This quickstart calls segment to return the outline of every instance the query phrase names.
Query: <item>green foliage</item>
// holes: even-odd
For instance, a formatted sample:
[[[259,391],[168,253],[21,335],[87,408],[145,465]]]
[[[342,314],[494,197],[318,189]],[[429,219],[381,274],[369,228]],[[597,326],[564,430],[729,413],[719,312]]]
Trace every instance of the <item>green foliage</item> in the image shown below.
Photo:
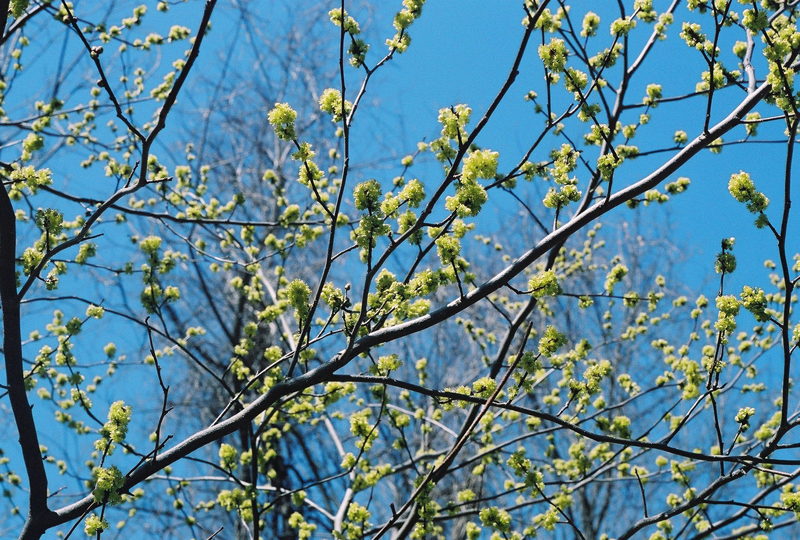
[[[97,15],[82,5],[11,2],[0,94],[4,130],[0,242],[6,400],[18,427],[0,458],[3,511],[51,527],[41,535],[67,535],[80,518],[88,536],[146,535],[157,521],[165,537],[206,538],[223,523],[236,523],[237,534],[353,539],[399,534],[411,538],[672,538],[686,534],[746,538],[793,534],[800,502],[794,485],[795,367],[800,331],[796,310],[800,255],[794,253],[791,152],[782,151],[797,138],[798,93],[793,85],[800,40],[793,3],[628,0],[617,6],[523,1],[523,26],[504,30],[498,44],[517,39],[497,80],[482,80],[481,62],[463,63],[454,49],[439,51],[453,69],[469,69],[472,83],[412,118],[420,140],[407,140],[407,120],[390,117],[414,92],[397,101],[412,54],[437,59],[412,32],[463,32],[448,20],[423,22],[423,0],[405,0],[395,5],[289,6],[279,14],[241,5],[220,31],[210,25],[220,17],[213,4],[146,3]],[[704,226],[725,205],[704,191],[722,173],[730,195],[756,218],[755,243],[732,215],[724,239],[717,256],[693,255]],[[674,236],[655,207],[679,205],[690,184],[681,168],[698,168],[705,214],[685,217]],[[749,160],[750,143],[775,142],[768,160]],[[63,58],[59,68],[32,63],[38,58]],[[44,302],[52,303],[52,320],[42,320]],[[377,37],[388,46],[380,53],[369,46]],[[744,155],[749,173],[732,163]],[[31,87],[50,100],[33,101]],[[772,178],[759,192],[755,179]]]

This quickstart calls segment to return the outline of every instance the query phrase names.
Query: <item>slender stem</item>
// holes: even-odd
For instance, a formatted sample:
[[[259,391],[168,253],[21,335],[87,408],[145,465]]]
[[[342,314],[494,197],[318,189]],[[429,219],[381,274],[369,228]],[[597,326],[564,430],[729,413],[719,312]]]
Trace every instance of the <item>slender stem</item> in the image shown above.
[[[781,344],[783,351],[783,364],[781,410],[781,431],[788,429],[789,415],[789,400],[791,388],[790,372],[791,368],[791,346],[790,317],[792,309],[792,296],[794,285],[791,277],[786,248],[786,243],[788,232],[788,226],[791,207],[792,166],[793,154],[799,121],[796,115],[792,118],[788,128],[787,147],[787,153],[785,163],[784,192],[784,202],[778,245],[781,267],[785,289],[782,321],[780,326],[781,332]]]

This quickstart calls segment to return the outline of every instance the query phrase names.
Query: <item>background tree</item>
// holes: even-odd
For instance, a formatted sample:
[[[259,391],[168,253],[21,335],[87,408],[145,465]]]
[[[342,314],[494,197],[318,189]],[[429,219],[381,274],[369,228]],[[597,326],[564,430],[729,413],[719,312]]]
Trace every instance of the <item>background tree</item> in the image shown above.
[[[794,4],[707,2],[586,6],[532,0],[514,7],[516,43],[502,80],[490,81],[491,98],[481,107],[456,101],[414,121],[423,137],[386,145],[380,128],[405,125],[384,108],[369,109],[366,96],[412,75],[388,68],[415,54],[409,35],[443,24],[435,7],[408,0],[393,8],[319,3],[303,13],[242,3],[232,9],[210,0],[204,4],[161,2],[136,6],[12,2],[3,32],[3,186],[0,192],[0,292],[3,314],[4,404],[14,415],[3,457],[4,535],[22,538],[153,534],[177,537],[496,538],[552,537],[752,538],[797,525],[796,402],[791,383],[800,328],[792,318],[800,257],[792,251],[791,204],[797,113],[793,79],[799,42]],[[691,221],[670,240],[651,207],[682,193],[713,158],[738,212],[755,216],[755,232],[729,224],[717,256],[703,259],[701,272],[680,271]],[[732,235],[756,239],[735,248],[748,254],[738,273]],[[772,159],[751,160],[747,149],[758,142]],[[708,217],[731,207],[708,196]],[[711,274],[702,295],[685,295]],[[279,40],[264,36],[272,26],[284,29]]]
[[[331,25],[324,5],[307,6],[289,2],[267,13],[255,3],[232,5],[224,16],[238,22],[220,51],[221,68],[199,78],[191,93],[212,93],[213,99],[196,110],[188,109],[194,119],[185,122],[186,140],[199,142],[191,147],[199,162],[210,165],[220,182],[220,187],[247,196],[246,223],[272,223],[252,228],[253,244],[262,250],[256,257],[274,257],[290,267],[293,275],[311,278],[323,267],[325,256],[318,243],[305,245],[304,239],[287,241],[279,254],[267,245],[267,238],[287,227],[279,201],[288,195],[297,200],[296,168],[286,145],[280,144],[266,118],[270,109],[292,96],[295,108],[308,114],[298,132],[315,147],[324,147],[330,134],[328,119],[319,110],[319,93],[337,77],[335,51],[326,45],[338,37],[337,28]],[[211,370],[188,369],[186,381],[176,389],[186,409],[198,413],[186,416],[196,430],[214,419],[234,395],[215,383],[214,376],[221,375],[235,393],[247,391],[247,380],[240,380],[229,371],[230,357],[244,339],[248,323],[258,324],[258,314],[248,297],[252,273],[235,268],[245,287],[213,287],[219,277],[198,259],[180,286],[181,290],[204,300],[188,311],[169,308],[165,311],[177,328],[185,329],[204,319],[206,335],[187,343],[187,348]],[[291,429],[275,448],[276,454],[265,464],[274,475],[271,479],[273,507],[262,519],[275,537],[296,536],[287,521],[295,509],[282,494],[289,475],[298,470],[313,471],[325,465],[316,463],[312,442],[318,433]],[[290,335],[291,317],[281,315],[278,324],[259,332],[252,351],[240,358],[248,369],[255,372],[269,365],[262,352],[272,345],[292,347],[282,334]],[[252,430],[243,425],[238,438],[226,441],[240,452],[254,452]],[[276,287],[273,277],[262,272],[254,279],[265,286],[271,302],[275,301]],[[190,489],[207,490],[203,497],[215,499],[220,482],[194,482]],[[226,516],[244,539],[249,533],[234,513],[223,511],[215,520]],[[215,231],[196,229],[195,236],[213,244],[218,240]],[[240,473],[247,482],[257,475],[245,467]],[[238,245],[226,251],[226,256],[236,259]],[[218,444],[209,453],[214,461],[219,450]],[[175,523],[183,524],[185,518],[177,512]]]

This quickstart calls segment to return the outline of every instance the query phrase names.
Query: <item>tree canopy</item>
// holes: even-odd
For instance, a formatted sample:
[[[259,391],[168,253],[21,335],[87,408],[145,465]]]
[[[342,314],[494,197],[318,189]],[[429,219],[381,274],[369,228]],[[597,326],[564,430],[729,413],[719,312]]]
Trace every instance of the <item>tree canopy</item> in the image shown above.
[[[424,0],[279,2],[169,0],[143,3],[13,0],[0,3],[0,23],[0,292],[3,335],[0,440],[0,537],[26,539],[51,538],[422,539],[751,539],[780,538],[800,532],[800,402],[794,388],[800,323],[794,310],[800,273],[793,169],[800,96],[793,83],[800,49],[797,3],[769,0],[549,1],[429,3]],[[715,255],[699,250],[707,235],[717,233]]]

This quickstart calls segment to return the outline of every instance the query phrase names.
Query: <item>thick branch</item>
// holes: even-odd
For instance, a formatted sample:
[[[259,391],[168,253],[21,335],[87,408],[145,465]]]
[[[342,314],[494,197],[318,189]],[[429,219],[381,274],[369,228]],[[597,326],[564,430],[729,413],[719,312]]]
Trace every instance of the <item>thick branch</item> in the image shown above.
[[[659,185],[702,150],[712,141],[738,126],[743,117],[770,92],[771,86],[765,83],[750,95],[723,120],[711,128],[707,134],[701,134],[657,170],[641,180],[628,187],[621,190],[604,201],[595,204],[543,238],[535,247],[524,254],[508,267],[480,286],[443,307],[428,314],[395,326],[378,330],[360,339],[352,350],[353,354],[359,354],[377,345],[398,339],[434,326],[452,317],[483,299],[505,285],[556,246],[588,224],[594,222],[615,208]]]
[[[16,288],[15,261],[16,235],[16,221],[13,206],[6,190],[0,188],[0,298],[2,302],[3,324],[3,351],[9,396],[28,478],[30,494],[28,515],[20,538],[39,538],[46,529],[43,526],[44,518],[51,513],[47,506],[47,478],[40,450],[37,431],[30,404],[27,398],[23,367],[20,312],[20,304]]]

